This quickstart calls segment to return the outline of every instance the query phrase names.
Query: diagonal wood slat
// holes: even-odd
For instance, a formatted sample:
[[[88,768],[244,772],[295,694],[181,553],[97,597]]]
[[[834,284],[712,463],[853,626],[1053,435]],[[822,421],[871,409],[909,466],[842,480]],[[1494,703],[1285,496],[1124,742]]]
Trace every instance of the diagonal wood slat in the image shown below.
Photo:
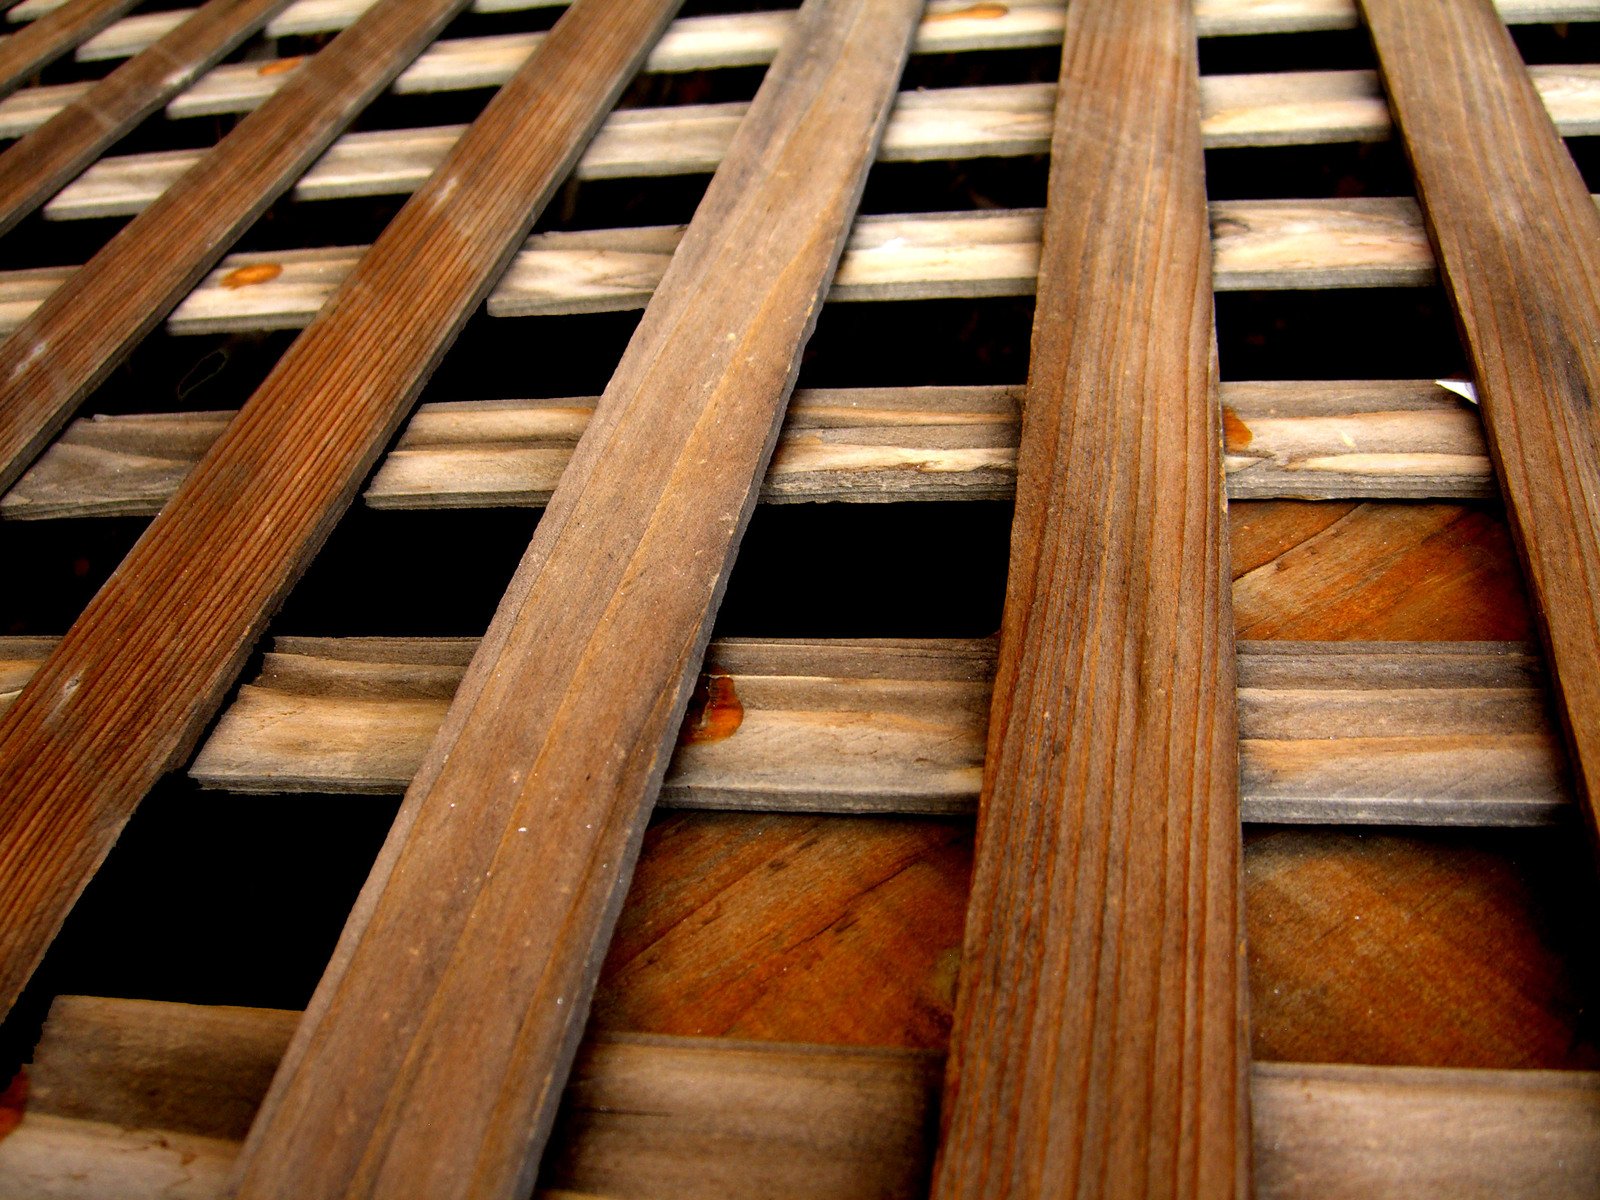
[[[413,785],[247,1143],[239,1176],[241,1198],[404,1194],[520,1197],[529,1189],[592,998],[593,986],[707,641],[714,612],[810,334],[882,134],[921,5],[919,0],[807,0],[607,388]]]
[[[540,54],[493,100],[435,177],[394,219],[317,321],[293,346],[90,605],[0,723],[0,951],[0,1007],[8,1007],[147,787],[192,745],[266,621],[334,524],[425,381],[538,215],[672,13],[675,0],[591,0],[568,11]],[[425,14],[408,0],[373,9],[380,31],[389,20]],[[374,48],[358,36],[350,45],[355,70]]]
[[[136,5],[140,0],[69,0],[19,31],[0,40],[0,97],[11,92],[24,80],[116,21]]]
[[[1068,10],[1004,614],[979,816],[978,838],[933,1193],[938,1200],[1016,1196],[1249,1196],[1249,1134],[1234,652],[1195,37],[1189,0],[1075,0]]]
[[[93,259],[50,295],[0,348],[0,487],[9,487],[94,388],[194,285],[228,248],[461,8],[467,0],[383,0],[334,41],[267,104],[240,125],[157,201],[120,231]]]
[[[212,0],[171,33],[111,73],[30,134],[0,154],[0,235],[49,199],[94,160],[202,72],[234,50],[289,0]]]
[[[1391,102],[1416,177],[1422,208],[1473,367],[1488,439],[1550,658],[1556,695],[1571,746],[1575,780],[1593,823],[1600,800],[1600,412],[1600,216],[1526,73],[1516,46],[1488,0],[1443,0],[1429,4],[1362,0]]]

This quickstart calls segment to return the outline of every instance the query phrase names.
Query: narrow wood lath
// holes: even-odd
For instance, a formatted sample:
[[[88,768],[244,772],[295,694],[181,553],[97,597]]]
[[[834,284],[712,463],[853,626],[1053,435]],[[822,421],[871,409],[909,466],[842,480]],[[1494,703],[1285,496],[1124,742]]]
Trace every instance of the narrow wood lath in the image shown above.
[[[6,916],[0,941],[0,1007],[8,1007],[147,787],[191,747],[266,622],[329,531],[418,392],[636,68],[676,5],[675,0],[592,0],[569,11],[537,58],[497,95],[434,178],[389,225],[318,321],[292,347],[67,635],[0,724],[0,909]],[[457,0],[424,10],[405,0],[379,0],[375,32],[446,16]],[[358,75],[368,71],[360,23],[344,35]]]
[[[140,0],[70,0],[0,41],[0,97],[11,92],[23,81],[111,24],[135,6]]]
[[[1487,435],[1552,661],[1555,691],[1573,751],[1574,776],[1594,822],[1600,796],[1600,414],[1600,216],[1571,157],[1538,99],[1515,45],[1488,0],[1447,0],[1426,4],[1362,0],[1384,79],[1416,178],[1423,210],[1472,364]]]
[[[1248,1196],[1249,1148],[1233,641],[1195,41],[1187,0],[1075,0],[1068,10],[1002,633],[979,815],[978,842],[933,1192],[941,1200],[1011,1196]]]

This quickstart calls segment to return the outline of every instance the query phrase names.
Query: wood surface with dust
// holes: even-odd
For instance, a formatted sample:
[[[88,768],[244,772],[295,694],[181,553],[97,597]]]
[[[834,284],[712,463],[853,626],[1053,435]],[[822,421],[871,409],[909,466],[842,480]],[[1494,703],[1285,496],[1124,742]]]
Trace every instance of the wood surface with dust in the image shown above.
[[[1195,32],[1187,0],[1075,0],[1068,10],[1002,630],[980,805],[975,869],[932,1195],[942,1200],[1010,1196],[1249,1196],[1250,1149],[1233,630]]]
[[[1517,47],[1488,0],[1409,4],[1399,0],[1361,0],[1385,84],[1413,170],[1446,290],[1451,298],[1474,372],[1490,448],[1525,568],[1528,588],[1549,651],[1558,706],[1571,745],[1575,781],[1593,823],[1600,798],[1600,414],[1600,219],[1582,178],[1530,82]]]
[[[808,0],[713,180],[556,491],[404,803],[246,1145],[238,1177],[240,1197],[429,1194],[490,1197],[527,1194],[589,1009],[592,992],[739,539],[748,520],[799,365],[872,163],[921,7],[919,0]]]
[[[569,10],[536,59],[491,102],[433,181],[401,210],[317,322],[290,349],[101,590],[0,722],[0,913],[0,1008],[8,1008],[144,792],[191,749],[266,623],[336,522],[426,381],[676,7],[672,0],[595,0]],[[384,72],[365,57],[381,48],[395,56],[453,12],[459,0],[419,6],[406,0],[381,0],[371,13],[322,53],[371,84]]]

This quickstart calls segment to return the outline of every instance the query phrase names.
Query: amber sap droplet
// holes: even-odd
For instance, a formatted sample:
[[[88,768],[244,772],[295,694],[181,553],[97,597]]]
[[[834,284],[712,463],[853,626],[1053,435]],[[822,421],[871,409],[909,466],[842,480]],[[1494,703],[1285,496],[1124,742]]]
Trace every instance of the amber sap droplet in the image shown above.
[[[1230,453],[1243,453],[1250,445],[1253,439],[1253,435],[1250,429],[1236,414],[1231,408],[1224,407],[1222,411],[1225,449]]]
[[[235,289],[271,281],[282,274],[283,269],[279,264],[249,264],[235,269],[223,276],[221,283],[225,288]]]
[[[730,675],[713,674],[701,677],[692,696],[688,712],[680,732],[679,745],[692,745],[720,741],[732,736],[742,724],[744,711]]]
[[[267,62],[257,69],[258,76],[267,77],[283,74],[297,69],[304,60],[304,56],[292,56]]]
[[[998,3],[976,3],[961,9],[929,15],[925,19],[925,23],[965,19],[996,19],[1006,16],[1009,10],[1006,5]]]

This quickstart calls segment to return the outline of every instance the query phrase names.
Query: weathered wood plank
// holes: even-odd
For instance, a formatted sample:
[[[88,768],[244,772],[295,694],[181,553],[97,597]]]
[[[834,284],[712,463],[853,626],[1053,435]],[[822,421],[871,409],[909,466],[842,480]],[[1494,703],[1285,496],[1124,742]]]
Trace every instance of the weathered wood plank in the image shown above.
[[[826,1200],[915,1195],[926,1187],[940,1058],[936,1053],[633,1035],[602,1035],[588,1039],[567,1091],[540,1185],[623,1196],[718,1196],[752,1194]],[[56,1000],[32,1069],[33,1091],[28,1115],[0,1147],[0,1184],[19,1197],[48,1180],[51,1196],[73,1200],[219,1198],[239,1135],[224,1131],[263,1094],[262,1071],[281,1054],[298,1013],[64,996]],[[1600,1186],[1600,1078],[1585,1072],[1454,1070],[1257,1062],[1252,1070],[1258,1200],[1464,1195],[1585,1197]]]
[[[157,202],[121,230],[88,264],[72,273],[0,347],[0,487],[8,487],[70,417],[85,397],[193,286],[197,280],[423,46],[445,26],[466,0],[385,1],[334,41],[273,103],[244,121]],[[247,6],[272,0],[239,0]]]
[[[0,1008],[8,1006],[146,789],[192,746],[267,620],[331,528],[426,380],[675,10],[673,0],[587,0],[567,11],[537,58],[491,102],[432,182],[400,211],[320,319],[289,350],[0,721],[0,913]],[[383,71],[366,60],[381,50],[391,55],[447,18],[459,4],[385,0],[328,48],[330,67],[378,83]]]
[[[1492,495],[1494,488],[1478,419],[1468,403],[1431,381],[1223,384],[1228,440],[1225,461],[1231,498],[1461,498]],[[764,503],[1009,499],[1013,494],[1020,387],[985,387],[800,390],[793,399],[761,492]],[[377,508],[442,508],[545,504],[592,414],[594,397],[423,404],[366,489],[366,502]],[[0,501],[0,517],[19,519],[155,514],[226,427],[229,412],[104,416],[75,421]]]
[[[238,1176],[240,1197],[364,1194],[525,1195],[531,1184],[588,1011],[596,978],[737,545],[748,519],[808,339],[878,146],[922,5],[920,0],[806,0],[604,395],[417,776],[247,1142]]]
[[[938,1199],[1050,1195],[1247,1197],[1251,1184],[1235,662],[1195,29],[1189,0],[1073,0],[1067,14],[1003,620],[987,740],[975,859],[932,1193]]]
[[[1518,646],[1466,643],[1260,643],[1242,643],[1239,664],[1243,816],[1246,821],[1444,825],[1524,825],[1562,820],[1568,803],[1558,736],[1547,721],[1537,662]],[[993,662],[988,642],[739,642],[714,642],[660,799],[673,807],[784,811],[970,813],[978,794]],[[258,678],[244,686],[198,755],[190,772],[201,784],[241,792],[399,792],[410,782],[435,734],[476,643],[450,640],[280,639]],[[19,688],[30,658],[18,658],[9,687]]]
[[[0,39],[0,95],[10,93],[23,81],[120,18],[139,0],[67,0],[21,30]]]
[[[1207,147],[1270,146],[1377,140],[1390,135],[1388,113],[1375,72],[1345,71],[1202,77],[1202,133]],[[881,162],[922,161],[1040,154],[1048,149],[1056,88],[1048,83],[909,91],[899,97],[879,153]],[[727,103],[614,112],[577,166],[578,178],[597,179],[709,172],[716,167],[747,105]],[[356,133],[342,137],[296,185],[294,196],[304,201],[409,192],[426,179],[465,127],[446,126]],[[155,199],[200,153],[168,150],[101,160],[57,196],[44,211],[53,220],[133,214]],[[1560,131],[1567,136],[1600,132],[1600,66],[1537,66],[1530,72]]]
[[[1561,719],[1571,745],[1575,784],[1593,822],[1600,799],[1600,419],[1593,408],[1600,393],[1600,215],[1530,83],[1517,48],[1487,0],[1461,0],[1418,6],[1379,0],[1361,0],[1401,129],[1444,278],[1467,345],[1493,457],[1551,663]]]
[[[240,45],[289,0],[211,0],[166,36],[101,80],[34,131],[0,154],[0,235],[9,230],[55,194],[97,158],[201,73]],[[204,156],[198,154],[168,181],[173,185]],[[22,37],[39,27],[31,24]]]

